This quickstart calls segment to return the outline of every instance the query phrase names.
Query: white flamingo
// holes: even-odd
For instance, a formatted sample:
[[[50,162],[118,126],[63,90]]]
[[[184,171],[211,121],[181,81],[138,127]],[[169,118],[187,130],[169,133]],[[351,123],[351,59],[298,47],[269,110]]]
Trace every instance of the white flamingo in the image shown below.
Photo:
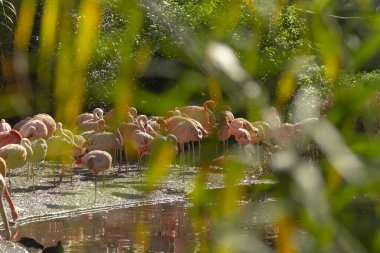
[[[0,132],[3,131],[10,131],[11,129],[11,127],[9,123],[7,123],[5,119],[1,119],[0,124]]]
[[[76,145],[65,138],[58,136],[52,136],[46,140],[48,148],[46,156],[46,161],[50,161],[54,163],[53,168],[54,184],[55,186],[55,168],[61,165],[63,166],[62,172],[61,170],[60,180],[62,180],[63,173],[65,169],[69,169],[75,157],[79,157],[78,156],[84,153],[84,149]],[[71,182],[72,180],[72,170],[70,170],[71,176]]]
[[[31,147],[33,151],[33,153],[29,161],[29,167],[27,167],[31,169],[32,178],[33,192],[35,191],[35,182],[34,177],[35,175],[34,170],[35,166],[38,170],[40,164],[45,160],[47,153],[48,146],[45,140],[45,139],[40,138],[42,139],[38,139],[31,142]]]

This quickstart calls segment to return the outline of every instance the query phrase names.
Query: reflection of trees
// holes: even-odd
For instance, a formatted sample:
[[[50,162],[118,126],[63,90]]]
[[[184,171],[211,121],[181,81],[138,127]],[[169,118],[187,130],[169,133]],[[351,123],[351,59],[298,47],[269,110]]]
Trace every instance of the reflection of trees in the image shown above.
[[[94,253],[107,252],[125,252],[125,250],[135,250],[140,249],[144,251],[163,252],[187,252],[189,247],[193,247],[194,238],[191,225],[187,216],[187,209],[181,204],[157,204],[159,205],[143,206],[123,209],[91,214],[87,214],[71,218],[65,218],[28,224],[18,228],[17,237],[26,236],[33,237],[44,245],[50,246],[55,244],[57,240],[62,240],[65,248],[66,247],[75,252],[90,252]],[[137,238],[137,232],[141,229],[145,229],[141,231],[147,239],[146,244]]]

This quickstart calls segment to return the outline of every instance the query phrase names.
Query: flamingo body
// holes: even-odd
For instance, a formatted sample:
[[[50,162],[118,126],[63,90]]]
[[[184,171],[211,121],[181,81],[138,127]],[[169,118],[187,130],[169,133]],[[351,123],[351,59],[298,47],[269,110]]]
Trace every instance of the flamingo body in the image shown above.
[[[22,137],[18,131],[13,129],[10,131],[6,131],[0,132],[0,148],[6,145],[11,144],[20,144]]]
[[[43,121],[35,119],[34,120],[32,119],[27,122],[21,127],[20,132],[21,136],[32,140],[40,138],[46,138],[48,135],[48,131],[47,127]]]

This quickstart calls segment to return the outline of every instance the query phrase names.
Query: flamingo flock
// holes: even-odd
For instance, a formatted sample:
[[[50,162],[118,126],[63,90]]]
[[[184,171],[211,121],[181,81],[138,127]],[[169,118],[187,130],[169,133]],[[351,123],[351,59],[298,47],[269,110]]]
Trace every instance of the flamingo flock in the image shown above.
[[[229,142],[234,139],[239,146],[241,151],[248,144],[255,145],[264,142],[271,143],[280,147],[286,146],[288,142],[304,134],[307,130],[318,122],[318,118],[308,118],[294,124],[288,123],[282,123],[276,109],[272,107],[268,109],[263,121],[252,122],[242,117],[235,118],[229,106],[219,106],[214,100],[207,100],[201,106],[195,105],[176,107],[163,116],[138,114],[137,109],[133,107],[126,107],[122,119],[117,119],[113,109],[105,114],[102,108],[96,108],[91,112],[86,112],[76,116],[76,129],[65,129],[61,122],[56,122],[52,116],[44,113],[40,113],[21,120],[12,127],[5,119],[1,119],[0,144],[0,156],[6,161],[8,169],[19,168],[27,164],[31,164],[35,166],[44,161],[51,161],[61,164],[71,164],[81,155],[94,150],[99,150],[110,153],[114,165],[119,164],[120,170],[123,158],[129,166],[131,161],[137,161],[136,168],[142,168],[145,157],[151,153],[151,144],[157,138],[171,135],[175,140],[174,144],[179,158],[180,167],[185,167],[185,150],[188,154],[188,166],[195,165],[200,161],[201,153],[201,144],[207,139],[213,139],[224,146],[222,156],[228,156]],[[198,154],[194,151],[197,145]],[[192,152],[192,159],[189,158]]]
[[[109,169],[118,163],[120,172],[122,162],[126,161],[126,169],[132,166],[133,160],[137,169],[142,170],[146,158],[153,150],[154,143],[168,139],[179,159],[179,166],[181,170],[188,166],[194,166],[200,163],[202,159],[201,144],[209,139],[216,141],[218,147],[222,143],[223,151],[220,155],[217,150],[211,160],[218,161],[228,157],[232,146],[229,142],[234,142],[238,144],[240,150],[245,150],[248,156],[252,157],[255,151],[254,146],[264,142],[269,143],[281,148],[286,147],[291,140],[303,135],[318,122],[319,118],[308,118],[294,124],[282,123],[276,109],[271,107],[263,117],[265,121],[258,121],[252,122],[242,117],[235,118],[229,106],[219,105],[214,100],[207,100],[201,105],[192,105],[174,108],[165,115],[149,115],[139,114],[135,107],[125,107],[124,115],[120,119],[112,109],[105,114],[102,108],[96,108],[91,112],[82,113],[76,117],[76,128],[67,130],[62,122],[56,122],[54,118],[48,114],[41,113],[23,119],[12,126],[3,118],[0,123],[0,158],[1,164],[10,177],[12,169],[27,166],[33,177],[35,167],[44,162],[50,162],[61,165],[66,170],[70,170],[74,167],[82,167],[91,171],[96,175]],[[0,176],[0,185],[6,186],[4,178]],[[187,164],[185,157],[186,150],[188,155]],[[7,191],[3,190],[3,195],[7,197]],[[95,180],[95,202],[96,198],[96,178]],[[11,179],[8,186],[12,189]],[[196,155],[195,145],[199,151]]]

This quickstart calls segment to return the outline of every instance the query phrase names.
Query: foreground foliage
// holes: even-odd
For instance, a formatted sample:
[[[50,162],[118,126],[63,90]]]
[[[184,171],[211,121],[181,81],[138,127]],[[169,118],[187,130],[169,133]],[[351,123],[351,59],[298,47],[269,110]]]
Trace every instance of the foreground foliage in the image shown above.
[[[150,114],[161,114],[176,106],[203,101],[210,98],[221,104],[230,105],[238,115],[245,115],[251,120],[262,120],[265,109],[275,105],[280,111],[284,121],[294,121],[308,117],[323,118],[321,126],[309,136],[320,152],[320,160],[312,163],[305,159],[291,146],[274,154],[269,164],[277,184],[270,189],[276,199],[276,210],[257,210],[267,215],[268,222],[278,228],[278,239],[274,249],[281,252],[375,252],[380,250],[378,201],[379,189],[378,155],[379,99],[378,87],[379,77],[372,59],[378,52],[379,15],[371,10],[370,1],[357,1],[349,13],[355,18],[345,19],[337,17],[339,6],[328,1],[311,1],[307,4],[296,0],[292,6],[274,1],[90,1],[68,1],[44,1],[39,24],[38,46],[34,47],[36,37],[32,32],[34,16],[39,17],[35,1],[20,1],[16,27],[14,33],[12,57],[4,56],[1,63],[14,62],[13,68],[1,76],[7,76],[0,98],[0,113],[6,116],[23,116],[36,112],[51,112],[62,122],[70,124],[72,118],[86,108],[101,104],[121,112],[124,105],[133,105],[143,112]],[[238,160],[230,163],[225,170],[227,180],[223,197],[207,196],[204,187],[209,169],[204,163],[195,182],[196,187],[192,197],[195,228],[202,236],[210,227],[212,235],[217,234],[204,220],[208,210],[215,217],[219,240],[201,237],[200,252],[256,252],[252,245],[239,244],[230,226],[238,221],[242,209],[238,202],[244,196],[235,186],[242,176],[243,164]],[[272,252],[272,248],[264,245],[259,235],[251,239],[259,246],[260,252]],[[221,201],[220,208],[209,208],[212,201]],[[1,1],[2,6],[9,6],[9,1]],[[9,17],[8,12],[3,12],[1,17]],[[1,39],[1,49],[7,43]],[[31,73],[36,81],[30,79]]]

